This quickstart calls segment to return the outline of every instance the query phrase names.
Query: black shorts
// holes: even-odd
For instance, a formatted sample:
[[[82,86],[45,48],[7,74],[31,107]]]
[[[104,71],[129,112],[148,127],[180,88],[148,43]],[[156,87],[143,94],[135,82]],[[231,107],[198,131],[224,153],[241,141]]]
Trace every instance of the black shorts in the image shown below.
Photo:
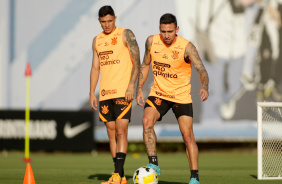
[[[149,96],[147,100],[144,108],[148,107],[152,107],[156,109],[160,114],[160,118],[156,121],[161,121],[162,117],[167,113],[170,108],[172,108],[174,114],[175,114],[177,120],[180,116],[184,115],[188,116],[193,117],[193,110],[192,103],[184,104],[177,103],[162,99],[158,97],[150,96]]]
[[[118,119],[128,119],[130,122],[131,114],[132,101],[130,102],[126,102],[124,97],[122,98],[118,98],[101,101],[99,103],[99,117],[100,121],[105,122],[114,121]]]

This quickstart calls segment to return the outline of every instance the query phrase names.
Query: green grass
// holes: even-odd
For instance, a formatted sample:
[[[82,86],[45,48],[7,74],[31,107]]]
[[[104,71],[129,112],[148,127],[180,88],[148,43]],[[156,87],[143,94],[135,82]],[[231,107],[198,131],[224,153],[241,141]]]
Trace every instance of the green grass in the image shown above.
[[[110,153],[100,153],[94,156],[89,153],[31,153],[30,157],[32,160],[31,165],[35,179],[37,184],[99,184],[109,178],[110,174],[113,170],[113,165]],[[224,152],[214,153],[200,153],[199,171],[201,184],[275,184],[282,183],[282,180],[261,181],[257,180],[257,160],[256,153]],[[188,162],[185,153],[163,153],[158,155],[160,165],[162,172],[159,178],[159,184],[187,184],[190,175]],[[24,155],[22,152],[8,152],[8,154],[0,154],[0,184],[18,184],[23,182],[26,167],[26,163],[22,162]],[[142,153],[138,159],[132,154],[127,155],[125,166],[125,173],[128,180],[128,184],[133,184],[132,177],[134,172],[138,167],[146,165],[148,161],[146,154]]]

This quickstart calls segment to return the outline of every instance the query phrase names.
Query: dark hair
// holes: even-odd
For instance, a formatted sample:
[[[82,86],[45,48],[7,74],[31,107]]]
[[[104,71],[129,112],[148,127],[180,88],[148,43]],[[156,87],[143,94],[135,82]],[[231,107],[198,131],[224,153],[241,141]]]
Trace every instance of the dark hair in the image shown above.
[[[167,13],[163,15],[162,15],[160,19],[160,25],[163,24],[169,24],[174,23],[176,28],[177,26],[177,21],[176,17],[172,14],[171,13]]]
[[[106,5],[104,6],[99,9],[98,16],[100,17],[98,18],[103,17],[109,14],[113,16],[115,16],[115,15],[114,11],[110,5]]]

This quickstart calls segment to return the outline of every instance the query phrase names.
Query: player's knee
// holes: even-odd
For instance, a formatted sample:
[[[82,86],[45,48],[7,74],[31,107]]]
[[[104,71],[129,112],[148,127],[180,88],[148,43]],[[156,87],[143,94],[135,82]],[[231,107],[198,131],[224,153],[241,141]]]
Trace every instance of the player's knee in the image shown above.
[[[115,133],[115,128],[111,127],[107,127],[108,134],[109,133]]]
[[[143,119],[143,128],[146,129],[153,126],[153,120],[150,118],[146,116],[144,116]]]
[[[115,139],[116,135],[116,132],[114,131],[108,132],[110,131],[107,132],[109,139]]]
[[[187,145],[194,144],[195,140],[193,134],[188,132],[189,133],[186,133],[182,134],[183,138],[184,141],[186,145],[189,144]]]
[[[116,131],[117,136],[127,136],[127,130],[123,128],[117,128]]]
[[[116,137],[117,141],[122,140],[127,140],[127,134],[123,132],[117,132],[117,139]]]

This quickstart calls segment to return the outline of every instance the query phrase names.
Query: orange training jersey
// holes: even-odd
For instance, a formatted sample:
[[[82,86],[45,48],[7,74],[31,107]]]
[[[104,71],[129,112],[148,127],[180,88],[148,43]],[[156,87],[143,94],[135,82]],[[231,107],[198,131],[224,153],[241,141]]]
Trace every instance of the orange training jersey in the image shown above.
[[[129,83],[133,66],[129,52],[129,50],[124,44],[122,40],[122,36],[125,29],[116,27],[116,28],[111,34],[107,35],[102,32],[96,38],[96,49],[99,59],[101,76],[100,74],[100,84],[99,101],[121,97],[125,97],[125,93]]]
[[[189,41],[179,36],[176,37],[176,42],[169,46],[166,46],[161,39],[161,35],[158,34],[153,36],[153,40],[151,50],[150,52],[152,61],[152,68],[154,79],[154,86],[152,86],[150,91],[149,96],[159,97],[166,100],[178,103],[192,103],[192,99],[190,94],[191,88],[190,80],[191,78],[191,62],[185,62],[184,57],[185,49]]]

